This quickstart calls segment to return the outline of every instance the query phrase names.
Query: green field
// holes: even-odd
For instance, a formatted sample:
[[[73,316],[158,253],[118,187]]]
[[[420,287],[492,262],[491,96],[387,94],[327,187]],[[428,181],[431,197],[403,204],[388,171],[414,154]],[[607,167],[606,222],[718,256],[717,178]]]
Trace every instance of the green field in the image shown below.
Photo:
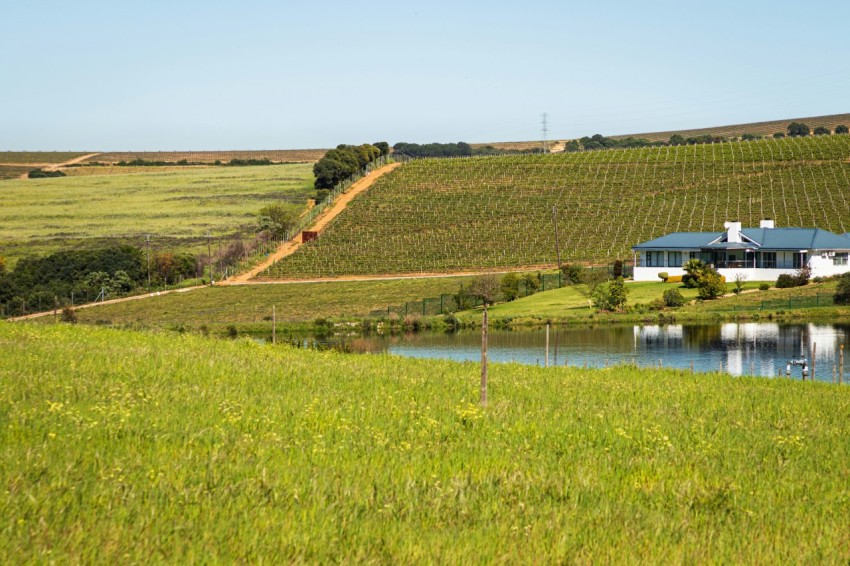
[[[611,562],[846,563],[850,556],[847,522],[850,511],[850,388],[826,384],[628,368],[597,370],[492,365],[489,408],[478,408],[478,365],[371,355],[347,356],[165,333],[151,334],[104,329],[0,323],[0,506],[0,553],[6,562],[289,562],[478,563]]]
[[[77,310],[80,322],[93,323],[128,324],[159,327],[179,326],[197,327],[204,325],[211,329],[232,324],[271,327],[270,317],[274,305],[278,321],[311,321],[320,317],[349,317],[366,316],[373,310],[447,293],[456,293],[462,281],[468,284],[469,277],[387,280],[355,282],[338,282],[278,284],[205,288],[187,293],[176,293],[146,299]]]
[[[345,274],[442,272],[556,264],[556,253],[552,211],[556,207],[562,261],[607,262],[619,257],[631,259],[630,246],[672,231],[721,231],[725,220],[738,219],[746,226],[757,226],[760,218],[774,218],[779,226],[816,226],[840,233],[850,230],[850,200],[846,194],[850,181],[850,135],[814,137],[688,146],[614,150],[567,154],[458,159],[414,160],[379,181],[329,226],[321,238],[275,266],[266,275],[274,277],[332,276]]]
[[[195,168],[183,171],[151,172],[95,177],[71,177],[37,180],[9,180],[0,182],[0,253],[13,261],[27,254],[42,254],[63,248],[108,242],[128,242],[142,248],[145,234],[150,233],[153,250],[206,252],[206,232],[225,240],[243,231],[248,237],[253,235],[257,211],[266,204],[283,201],[300,210],[304,209],[307,198],[313,194],[311,164],[255,167]]]
[[[89,152],[32,152],[0,151],[0,164],[31,164],[38,165],[63,163],[70,160],[87,154]]]

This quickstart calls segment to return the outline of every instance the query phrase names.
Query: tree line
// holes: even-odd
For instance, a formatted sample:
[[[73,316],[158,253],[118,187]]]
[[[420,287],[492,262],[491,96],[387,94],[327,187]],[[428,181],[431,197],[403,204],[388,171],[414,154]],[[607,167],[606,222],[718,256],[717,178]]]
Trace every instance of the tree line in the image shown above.
[[[336,185],[358,173],[364,173],[367,165],[379,157],[389,154],[389,144],[385,142],[378,142],[371,144],[363,144],[358,146],[342,144],[328,151],[314,166],[313,171],[315,178],[314,186],[317,190],[316,203],[323,201],[327,195]]]

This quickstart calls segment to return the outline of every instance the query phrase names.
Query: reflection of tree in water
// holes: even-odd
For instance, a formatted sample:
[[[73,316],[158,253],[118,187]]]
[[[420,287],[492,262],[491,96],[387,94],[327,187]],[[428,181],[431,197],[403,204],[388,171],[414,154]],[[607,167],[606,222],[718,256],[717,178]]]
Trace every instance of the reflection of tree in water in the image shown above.
[[[684,326],[682,334],[683,345],[689,349],[700,349],[721,344],[722,338],[721,325],[709,325]]]

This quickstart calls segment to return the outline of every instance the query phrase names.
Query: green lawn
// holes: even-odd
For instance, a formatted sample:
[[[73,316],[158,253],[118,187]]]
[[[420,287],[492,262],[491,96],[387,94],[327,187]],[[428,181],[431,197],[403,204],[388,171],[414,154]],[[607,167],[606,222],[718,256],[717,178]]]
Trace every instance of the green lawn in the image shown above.
[[[345,355],[165,333],[149,334],[98,328],[0,323],[0,554],[7,563],[369,562],[390,563],[847,563],[850,558],[850,419],[850,388],[828,384],[617,367],[603,370],[492,365],[489,408],[478,407],[478,365],[432,360],[412,360],[383,355]]]
[[[512,318],[573,319],[591,317],[596,311],[591,305],[587,285],[576,285],[539,293],[510,302],[496,305],[490,309],[490,314],[494,319],[503,318]],[[669,289],[678,289],[686,300],[691,301],[698,297],[697,289],[688,289],[679,284],[667,284],[659,282],[626,282],[628,305],[648,304],[653,300],[661,298],[664,292]],[[744,290],[758,289],[759,282],[745,282]],[[711,307],[711,301],[698,306],[691,307],[694,312]],[[478,317],[473,313],[467,313],[462,317]],[[729,299],[718,299],[719,303]]]
[[[312,166],[307,164],[258,167],[200,167],[181,171],[151,172],[91,177],[70,177],[36,180],[0,180],[0,253],[14,261],[26,254],[43,254],[60,248],[81,246],[104,241],[126,241],[141,248],[146,233],[152,234],[152,248],[170,251],[206,251],[206,232],[226,238],[242,229],[252,233],[258,209],[267,204],[282,201],[301,211],[313,192]]]

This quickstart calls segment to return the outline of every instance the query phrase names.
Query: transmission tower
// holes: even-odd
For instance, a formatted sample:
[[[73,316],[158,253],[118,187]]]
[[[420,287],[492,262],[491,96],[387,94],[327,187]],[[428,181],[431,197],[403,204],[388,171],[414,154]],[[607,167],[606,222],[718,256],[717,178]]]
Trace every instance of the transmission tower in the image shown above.
[[[549,153],[548,140],[548,114],[544,112],[541,116],[541,131],[543,139],[543,153]]]

